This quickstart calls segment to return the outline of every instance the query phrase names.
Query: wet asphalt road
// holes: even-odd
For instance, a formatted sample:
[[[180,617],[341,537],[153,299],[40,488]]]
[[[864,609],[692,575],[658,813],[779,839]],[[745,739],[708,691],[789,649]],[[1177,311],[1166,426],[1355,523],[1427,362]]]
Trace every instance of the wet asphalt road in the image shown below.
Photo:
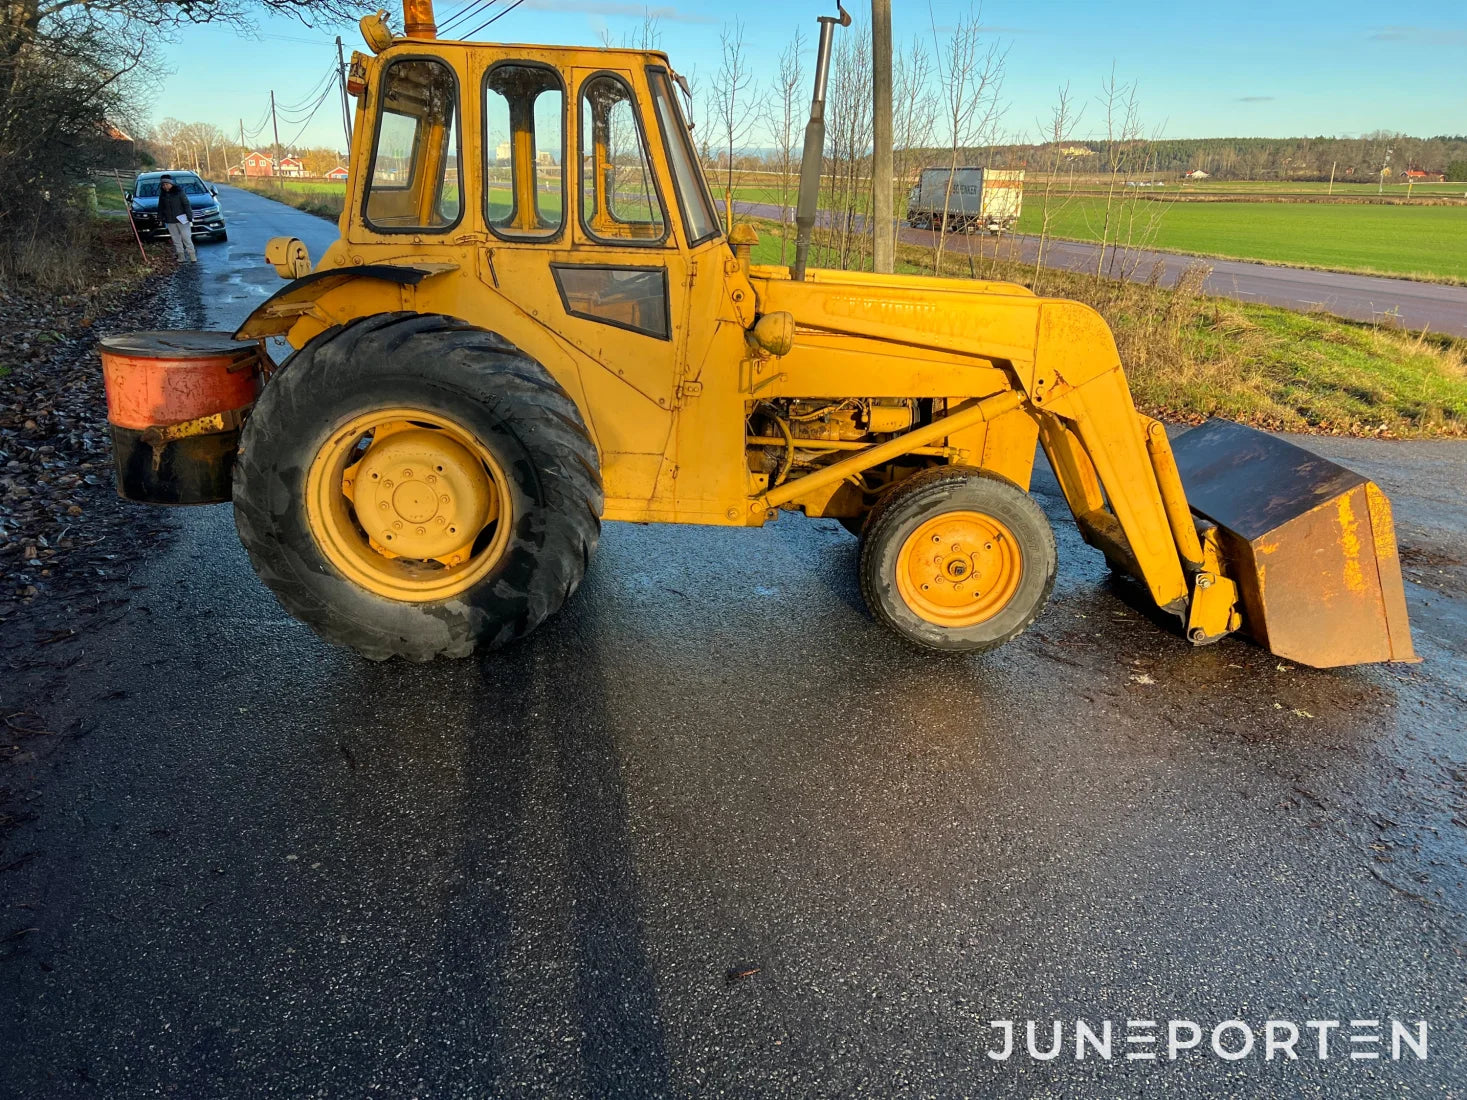
[[[1060,539],[1061,575],[1051,606],[1028,633],[996,655],[952,661],[913,653],[868,619],[856,590],[854,541],[833,523],[785,517],[765,532],[609,524],[586,582],[565,612],[509,652],[426,667],[369,664],[318,642],[255,583],[225,507],[159,513],[178,532],[169,549],[133,572],[128,614],[76,644],[82,658],[58,676],[51,721],[76,733],[38,779],[37,820],[16,833],[12,850],[35,855],[0,876],[4,926],[35,930],[0,943],[0,1096],[1000,1095],[1031,1096],[1462,1096],[1467,916],[1467,563],[1466,447],[1343,441],[1318,446],[1380,479],[1397,505],[1419,665],[1322,673],[1287,666],[1239,640],[1196,651],[1150,620],[1079,539],[1050,478],[1035,485]],[[1312,1060],[1227,1062],[1194,1052],[1172,1063],[1086,1059],[990,1061],[991,1020],[1292,1020],[1394,1018],[1430,1021],[1428,1061]],[[231,244],[202,248],[198,277],[213,325],[230,325],[279,281],[256,260],[268,235],[295,233],[319,255],[331,225],[230,189]]]
[[[1172,286],[1187,269],[1201,262],[1210,269],[1201,289],[1207,294],[1307,311],[1316,310],[1359,321],[1397,325],[1413,330],[1467,337],[1467,286],[1454,286],[1140,249],[1108,249],[1102,262],[1098,244],[1053,239],[1044,245],[1045,266],[1066,270],[1093,272],[1101,262],[1110,270],[1125,270],[1136,280],[1148,280],[1158,269],[1161,285]],[[1033,263],[1038,250],[1038,237],[1008,234],[999,240],[985,235],[948,234],[946,246],[950,251]],[[913,229],[901,224],[897,228],[901,242],[933,248],[938,234],[926,229]],[[781,212],[779,205],[735,202],[736,211],[779,220]]]

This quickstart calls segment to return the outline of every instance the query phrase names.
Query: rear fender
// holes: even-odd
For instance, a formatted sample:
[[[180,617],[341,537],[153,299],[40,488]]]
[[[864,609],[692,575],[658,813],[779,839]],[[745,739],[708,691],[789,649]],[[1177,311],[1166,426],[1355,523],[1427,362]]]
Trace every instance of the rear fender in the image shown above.
[[[458,265],[445,263],[419,263],[410,265],[388,264],[360,265],[345,269],[317,271],[293,280],[256,308],[233,334],[236,340],[252,340],[285,335],[304,322],[315,322],[311,327],[318,331],[365,315],[404,308],[400,290],[458,270]],[[360,293],[342,295],[332,293],[352,282],[361,282]],[[329,308],[322,300],[329,296],[333,299]]]

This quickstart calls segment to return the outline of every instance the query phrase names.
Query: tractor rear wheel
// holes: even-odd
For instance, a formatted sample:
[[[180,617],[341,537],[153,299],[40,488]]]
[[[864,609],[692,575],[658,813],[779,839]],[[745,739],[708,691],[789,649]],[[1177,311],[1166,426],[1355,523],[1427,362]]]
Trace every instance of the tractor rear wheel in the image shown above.
[[[237,528],[256,570],[284,608],[327,640],[377,660],[398,656],[413,661],[466,656],[477,646],[497,647],[524,635],[559,608],[580,583],[599,536],[603,497],[597,453],[574,402],[543,367],[496,334],[446,316],[396,313],[367,317],[324,332],[291,357],[266,387],[243,432],[232,484]]]
[[[862,594],[873,616],[919,648],[949,652],[981,652],[998,647],[1022,632],[1039,615],[1053,588],[1058,563],[1054,537],[1044,513],[1027,494],[1006,479],[977,468],[945,466],[915,474],[892,489],[871,512],[862,535],[859,569]]]

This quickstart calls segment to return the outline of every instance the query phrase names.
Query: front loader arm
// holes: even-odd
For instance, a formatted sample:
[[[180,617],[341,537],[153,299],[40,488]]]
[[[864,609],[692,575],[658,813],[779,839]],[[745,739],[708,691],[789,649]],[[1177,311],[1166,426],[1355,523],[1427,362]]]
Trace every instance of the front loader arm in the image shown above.
[[[834,280],[824,284],[816,271],[809,282],[759,281],[761,312],[788,309],[802,327],[964,353],[1006,368],[1011,398],[1038,422],[1042,444],[1083,535],[1117,566],[1145,585],[1156,604],[1185,618],[1191,638],[1205,642],[1237,628],[1230,585],[1222,576],[1215,554],[1204,553],[1195,529],[1179,520],[1188,510],[1170,455],[1164,432],[1158,437],[1135,409],[1114,339],[1102,316],[1088,306],[1070,300],[1038,298],[1018,287],[978,294],[942,286],[853,286]],[[840,383],[851,393],[880,392],[878,374],[891,368],[875,361],[867,367],[843,365]],[[963,376],[982,377],[970,367],[932,384],[945,387],[948,398],[977,397],[978,405],[998,410],[1002,394],[971,393],[963,388]],[[1203,584],[1205,617],[1192,614],[1198,578]],[[783,488],[783,496],[797,496],[807,479],[797,479]],[[976,409],[950,414],[951,424],[981,415]],[[823,476],[841,475],[854,459],[828,467]],[[923,436],[943,437],[938,421]],[[870,369],[873,378],[851,377]]]
[[[806,283],[756,278],[760,311],[789,310],[802,329],[861,336],[904,347],[900,368],[881,355],[824,362],[816,355],[788,368],[782,386],[790,392],[880,394],[891,389],[894,368],[932,397],[946,397],[947,416],[819,470],[808,477],[845,476],[910,444],[954,446],[958,432],[1017,407],[1032,417],[1078,526],[1117,568],[1143,582],[1156,604],[1182,618],[1189,641],[1205,644],[1240,628],[1277,655],[1315,667],[1414,659],[1389,501],[1368,479],[1267,433],[1217,419],[1170,442],[1163,425],[1136,412],[1113,336],[1099,313],[1078,302],[1033,297],[1021,288],[998,286],[976,295],[940,279],[924,285],[892,280],[866,286],[814,272]],[[798,497],[806,479],[795,479],[766,495],[766,507]],[[923,348],[936,353],[914,371]]]

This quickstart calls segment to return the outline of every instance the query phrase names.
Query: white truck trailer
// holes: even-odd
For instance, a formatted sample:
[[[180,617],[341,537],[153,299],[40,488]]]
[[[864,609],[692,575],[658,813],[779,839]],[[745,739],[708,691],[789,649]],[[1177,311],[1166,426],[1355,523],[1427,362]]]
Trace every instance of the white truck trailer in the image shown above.
[[[971,167],[960,167],[956,169],[928,168],[921,171],[918,182],[908,193],[908,224],[914,228],[940,229],[945,217],[948,230],[968,232],[985,230],[995,235],[1015,227],[1022,209],[1024,171]]]

